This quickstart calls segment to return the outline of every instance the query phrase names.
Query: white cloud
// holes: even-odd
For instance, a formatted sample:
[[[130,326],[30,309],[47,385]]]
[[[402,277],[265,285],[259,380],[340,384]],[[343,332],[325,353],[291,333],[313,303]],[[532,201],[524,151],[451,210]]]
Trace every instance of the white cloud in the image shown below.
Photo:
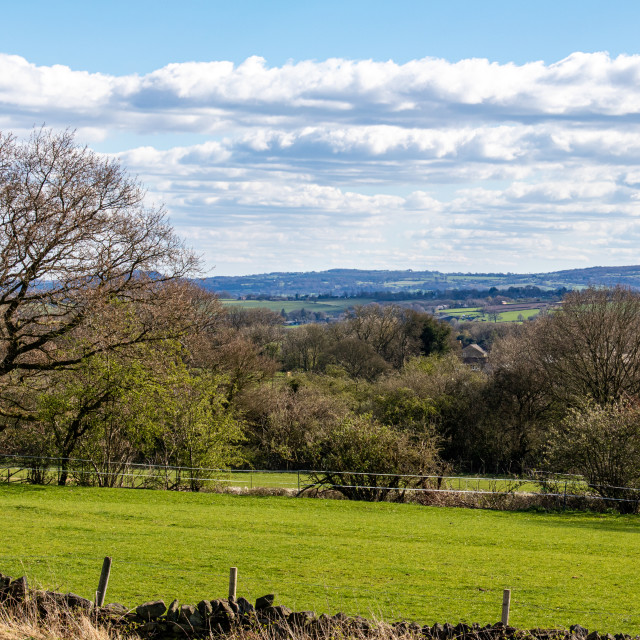
[[[223,61],[172,64],[145,75],[114,76],[35,65],[18,56],[0,54],[0,127],[24,136],[34,123],[77,128],[79,138],[116,154],[149,188],[151,201],[165,202],[174,224],[223,274],[227,270],[317,269],[332,266],[414,267],[528,270],[586,262],[638,261],[634,252],[640,233],[640,56],[576,53],[556,63],[496,64],[479,58],[454,63],[428,58],[405,63],[342,60],[306,61],[273,67],[255,56],[238,65]]]

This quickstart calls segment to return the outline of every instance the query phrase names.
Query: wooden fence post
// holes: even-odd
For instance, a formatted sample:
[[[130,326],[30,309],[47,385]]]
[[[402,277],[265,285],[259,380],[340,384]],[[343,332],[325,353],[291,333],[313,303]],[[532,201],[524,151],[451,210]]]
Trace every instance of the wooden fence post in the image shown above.
[[[503,591],[502,614],[502,618],[501,618],[503,625],[507,626],[509,621],[510,605],[510,601],[511,593],[510,589],[506,589]]]
[[[229,591],[229,601],[234,601],[234,603],[236,599],[237,583],[237,567],[230,567]]]
[[[104,603],[105,598],[110,574],[112,558],[110,557],[105,557],[103,564],[100,578],[97,592],[96,593],[96,603],[95,603],[97,607],[102,607]]]

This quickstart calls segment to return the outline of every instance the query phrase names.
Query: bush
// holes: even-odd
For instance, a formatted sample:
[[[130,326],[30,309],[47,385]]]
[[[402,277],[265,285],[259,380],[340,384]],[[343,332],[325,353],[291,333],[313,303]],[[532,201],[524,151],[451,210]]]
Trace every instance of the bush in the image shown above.
[[[640,408],[623,402],[603,406],[588,401],[576,408],[571,409],[558,428],[552,430],[549,442],[549,454],[554,465],[561,470],[578,473],[584,476],[591,489],[604,498],[615,500],[618,510],[625,512],[637,511],[640,498]]]
[[[323,470],[311,473],[313,485],[336,490],[349,499],[373,501],[389,499],[404,501],[408,490],[428,487],[435,480],[418,476],[442,474],[435,436],[422,433],[419,437],[400,431],[376,421],[368,414],[357,416],[350,416],[328,431],[325,439],[319,444],[316,455],[316,467]]]

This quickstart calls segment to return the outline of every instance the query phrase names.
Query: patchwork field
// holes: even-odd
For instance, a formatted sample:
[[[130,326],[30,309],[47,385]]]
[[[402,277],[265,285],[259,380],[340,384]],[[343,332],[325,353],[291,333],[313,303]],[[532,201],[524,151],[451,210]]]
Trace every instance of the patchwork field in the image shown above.
[[[24,573],[42,585],[93,597],[104,555],[114,557],[108,599],[133,605],[155,597],[191,602],[225,595],[230,565],[239,567],[239,595],[252,598],[274,591],[280,602],[299,609],[413,619],[427,623],[461,620],[487,622],[499,620],[502,588],[512,588],[512,623],[522,627],[566,625],[577,622],[591,628],[631,632],[640,630],[640,517],[614,515],[514,513],[324,500],[176,493],[156,491],[2,485],[0,489],[0,571],[16,576]]]

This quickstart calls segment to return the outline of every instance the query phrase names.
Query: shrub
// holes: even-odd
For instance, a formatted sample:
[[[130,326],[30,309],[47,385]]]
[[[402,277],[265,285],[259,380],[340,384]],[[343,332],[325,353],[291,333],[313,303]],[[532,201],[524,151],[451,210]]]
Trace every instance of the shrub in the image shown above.
[[[317,468],[324,470],[311,473],[312,482],[317,486],[336,490],[349,499],[376,501],[391,499],[403,502],[409,489],[428,487],[435,480],[418,476],[442,474],[435,436],[423,433],[418,437],[383,424],[366,414],[358,416],[350,416],[327,431],[326,437],[318,446],[316,456]]]
[[[558,428],[552,429],[549,442],[549,455],[555,466],[565,471],[582,474],[593,491],[605,498],[615,500],[618,510],[625,512],[632,512],[638,509],[640,497],[640,408],[623,402],[602,406],[588,400],[579,407],[571,409]]]

